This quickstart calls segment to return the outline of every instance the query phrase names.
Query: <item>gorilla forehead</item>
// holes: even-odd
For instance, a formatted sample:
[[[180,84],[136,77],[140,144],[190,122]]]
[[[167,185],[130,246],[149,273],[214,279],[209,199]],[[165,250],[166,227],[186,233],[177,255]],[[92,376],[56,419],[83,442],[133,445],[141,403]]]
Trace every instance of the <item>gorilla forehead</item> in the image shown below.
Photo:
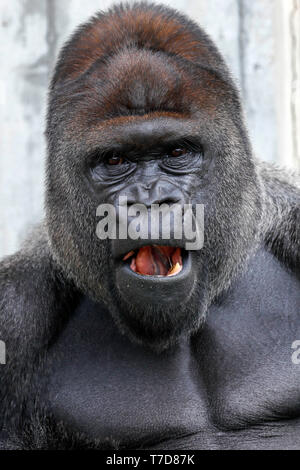
[[[199,140],[199,134],[201,129],[198,120],[193,120],[179,114],[175,113],[156,112],[141,116],[120,117],[102,121],[84,130],[81,135],[83,139],[82,144],[85,153],[93,149],[95,146],[103,151],[113,149],[116,151],[138,151],[142,155],[151,148],[160,148],[163,144],[167,145],[185,138],[194,138]]]
[[[106,60],[96,61],[83,78],[86,84],[87,95],[94,99],[91,102],[93,112],[98,112],[98,116],[105,117],[120,114],[143,114],[148,110],[162,109],[173,111],[188,111],[189,108],[181,97],[188,92],[190,81],[174,60],[168,57],[163,53],[144,50],[140,50],[136,48],[126,48]],[[99,108],[97,111],[97,103],[99,103]]]
[[[88,71],[77,79],[56,84],[50,96],[50,107],[60,113],[68,127],[72,127],[76,118],[77,128],[86,129],[107,120],[118,117],[126,117],[144,115],[152,113],[175,113],[187,118],[198,118],[200,113],[204,113],[208,118],[215,119],[222,116],[230,119],[232,115],[240,116],[240,101],[235,89],[231,84],[226,82],[213,70],[208,70],[192,63],[184,63],[176,58],[169,58],[163,53],[153,53],[149,51],[140,51],[133,48],[121,52],[104,61],[100,60],[95,62]],[[68,103],[72,109],[67,108]]]

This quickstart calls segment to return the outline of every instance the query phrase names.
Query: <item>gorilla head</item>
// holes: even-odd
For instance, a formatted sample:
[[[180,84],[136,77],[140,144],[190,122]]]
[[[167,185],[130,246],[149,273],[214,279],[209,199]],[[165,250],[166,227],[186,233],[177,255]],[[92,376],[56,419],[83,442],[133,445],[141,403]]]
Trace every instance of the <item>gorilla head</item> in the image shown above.
[[[121,330],[137,341],[145,343],[159,351],[199,329],[204,320],[208,306],[229,284],[243,264],[256,238],[261,217],[260,186],[244,124],[238,93],[219,53],[205,33],[195,24],[173,10],[160,6],[141,3],[130,6],[118,6],[104,14],[100,13],[78,29],[62,50],[51,85],[48,112],[47,218],[49,236],[53,252],[63,271],[82,292],[99,302],[105,303]],[[98,204],[108,203],[116,206],[119,196],[127,196],[128,204],[141,203],[149,207],[154,203],[204,204],[204,247],[197,251],[186,251],[182,240],[99,240],[96,235]],[[178,261],[179,269],[174,269]]]

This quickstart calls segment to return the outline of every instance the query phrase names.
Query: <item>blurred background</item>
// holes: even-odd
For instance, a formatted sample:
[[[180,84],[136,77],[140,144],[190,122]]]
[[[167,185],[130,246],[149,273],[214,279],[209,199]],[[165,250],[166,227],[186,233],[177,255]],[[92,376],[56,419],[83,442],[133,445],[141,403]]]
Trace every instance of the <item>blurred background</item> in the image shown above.
[[[25,237],[31,225],[39,221],[43,215],[43,199],[45,148],[44,132],[47,88],[59,49],[74,28],[98,10],[105,9],[115,2],[108,0],[0,0],[0,256],[14,252]],[[300,0],[172,0],[163,2],[189,15],[209,33],[227,60],[242,94],[249,131],[255,153],[259,158],[295,169],[300,168]]]

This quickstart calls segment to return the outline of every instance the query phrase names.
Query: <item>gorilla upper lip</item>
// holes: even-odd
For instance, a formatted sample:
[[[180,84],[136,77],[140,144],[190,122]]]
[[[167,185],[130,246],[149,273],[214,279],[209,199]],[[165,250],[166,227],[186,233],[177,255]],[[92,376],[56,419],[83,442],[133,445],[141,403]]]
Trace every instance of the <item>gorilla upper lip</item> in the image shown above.
[[[127,261],[130,262],[130,269],[134,272],[144,276],[165,276],[169,277],[177,274],[181,271],[183,266],[182,255],[182,249],[179,247],[171,247],[171,246],[152,244],[154,245],[146,245],[134,250],[130,250],[123,258],[123,261]]]
[[[130,238],[122,239],[113,239],[111,242],[111,252],[113,257],[116,262],[123,261],[123,258],[127,255],[132,252],[137,253],[140,248],[147,246],[161,246],[173,248],[180,248],[182,251],[182,255],[185,250],[186,240],[184,239],[176,239],[172,238],[168,239],[160,238],[150,238],[145,239],[141,238],[134,240]]]

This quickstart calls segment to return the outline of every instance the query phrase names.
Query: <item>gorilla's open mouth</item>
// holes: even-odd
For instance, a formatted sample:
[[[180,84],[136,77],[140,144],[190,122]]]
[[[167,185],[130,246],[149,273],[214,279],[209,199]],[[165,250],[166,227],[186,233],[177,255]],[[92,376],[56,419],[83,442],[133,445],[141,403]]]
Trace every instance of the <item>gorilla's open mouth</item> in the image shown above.
[[[115,269],[116,277],[116,285],[124,300],[133,306],[144,308],[155,304],[161,308],[163,304],[165,305],[178,307],[178,303],[187,301],[194,289],[196,278],[196,271],[193,267],[193,256],[191,252],[177,246],[163,245],[154,243],[150,245],[141,245],[136,247],[127,245],[127,253],[116,259]],[[178,299],[178,293],[182,293]],[[134,291],[134,295],[130,294]]]
[[[123,258],[123,261],[130,263],[130,269],[134,272],[146,276],[164,276],[168,277],[177,275],[183,269],[182,250],[180,247],[175,247],[159,245],[146,245],[134,250],[129,251]]]
[[[172,303],[172,299],[178,299],[174,292],[183,292],[182,299],[190,294],[195,281],[195,271],[192,267],[192,256],[190,252],[180,247],[154,244],[141,246],[133,249],[128,252],[117,262],[116,269],[117,285],[119,289],[125,296],[128,300],[128,294],[133,288],[137,295],[130,297],[132,303],[135,300],[148,298],[148,301],[152,303],[159,303],[163,302]]]

